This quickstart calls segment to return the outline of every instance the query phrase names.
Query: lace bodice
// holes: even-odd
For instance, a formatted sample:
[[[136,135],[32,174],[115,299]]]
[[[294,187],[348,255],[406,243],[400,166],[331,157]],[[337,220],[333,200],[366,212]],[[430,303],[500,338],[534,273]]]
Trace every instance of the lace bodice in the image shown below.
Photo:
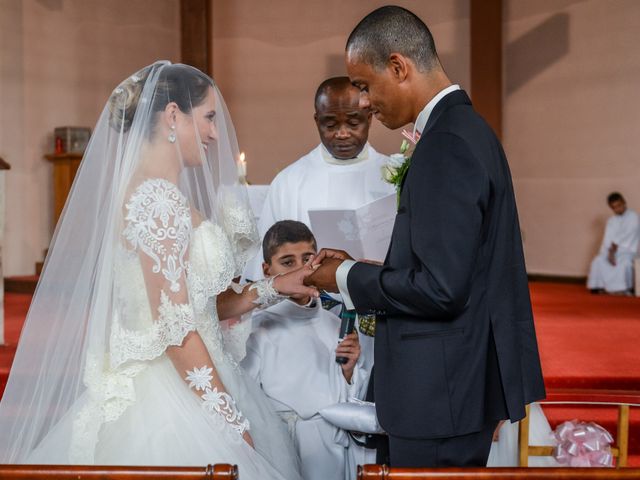
[[[99,349],[88,352],[84,380],[89,398],[74,420],[70,457],[77,463],[91,463],[100,425],[105,422],[115,420],[137,399],[133,379],[150,366],[150,362],[164,354],[168,346],[180,346],[189,332],[196,331],[202,339],[216,368],[225,364],[239,375],[243,374],[237,363],[225,350],[216,307],[216,296],[229,287],[240,265],[234,251],[238,245],[226,231],[237,232],[241,238],[247,222],[240,222],[237,229],[227,224],[233,216],[243,217],[238,211],[226,217],[224,227],[206,219],[194,228],[188,203],[175,185],[163,179],[150,179],[138,186],[125,205],[126,216],[121,241],[117,248],[113,271],[114,294],[108,342],[103,355]],[[220,405],[221,399],[226,401],[227,410],[221,411],[230,426],[238,419],[231,397],[212,388],[208,397],[203,399],[205,405]]]
[[[225,353],[216,308],[216,296],[228,288],[237,270],[234,250],[224,228],[207,219],[192,229],[190,212],[176,187],[163,180],[148,180],[138,190],[128,205],[129,211],[128,219],[136,219],[136,223],[129,223],[124,230],[126,241],[118,253],[114,273],[115,278],[117,311],[113,321],[110,342],[110,360],[113,368],[132,360],[150,360],[163,353],[169,345],[179,345],[189,331],[197,330],[207,346],[214,361],[234,361]],[[163,275],[167,288],[161,288],[157,315],[153,311],[153,300],[148,297],[149,273],[146,277],[137,249],[142,250],[152,260],[151,275]],[[171,293],[178,293],[184,288],[189,293],[180,301]],[[171,239],[171,248],[166,248],[162,242]],[[181,285],[179,278],[183,273],[187,285]],[[149,198],[155,207],[150,209]]]
[[[194,310],[196,327],[204,341],[212,357],[216,363],[224,361],[231,364],[236,370],[240,370],[235,361],[225,349],[216,306],[216,299],[217,295],[227,289],[231,283],[236,271],[236,265],[229,240],[221,227],[209,221],[203,221],[193,232],[191,247],[191,256],[187,270],[187,279],[191,303]]]

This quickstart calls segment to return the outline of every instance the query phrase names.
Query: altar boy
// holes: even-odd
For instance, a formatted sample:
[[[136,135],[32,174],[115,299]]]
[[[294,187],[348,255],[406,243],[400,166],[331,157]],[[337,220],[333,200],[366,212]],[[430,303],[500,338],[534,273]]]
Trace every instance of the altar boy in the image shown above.
[[[353,443],[348,434],[325,421],[317,412],[323,408],[358,395],[369,379],[359,361],[360,349],[357,333],[351,333],[338,344],[340,320],[336,315],[323,309],[319,301],[306,297],[292,297],[276,305],[255,313],[253,317],[254,329],[247,343],[247,354],[241,364],[259,383],[277,411],[287,424],[300,456],[304,480],[355,479],[357,462],[362,462],[364,449]],[[315,238],[306,225],[296,221],[286,220],[275,223],[266,233],[263,242],[263,271],[266,278],[302,267],[317,250]],[[336,356],[346,357],[346,363],[336,364]]]

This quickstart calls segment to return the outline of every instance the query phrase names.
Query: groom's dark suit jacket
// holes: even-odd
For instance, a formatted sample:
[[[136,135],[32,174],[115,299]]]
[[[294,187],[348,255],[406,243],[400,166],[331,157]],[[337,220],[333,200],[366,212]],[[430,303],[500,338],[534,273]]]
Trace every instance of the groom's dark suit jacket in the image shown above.
[[[375,398],[380,425],[391,435],[410,438],[435,438],[456,436],[478,431],[498,419],[518,420],[524,416],[524,406],[545,396],[530,300],[517,212],[509,168],[501,144],[489,126],[474,110],[466,93],[455,90],[437,103],[415,149],[402,190],[390,246],[384,266],[356,263],[349,272],[347,280],[348,291],[358,312],[378,314],[375,343]]]

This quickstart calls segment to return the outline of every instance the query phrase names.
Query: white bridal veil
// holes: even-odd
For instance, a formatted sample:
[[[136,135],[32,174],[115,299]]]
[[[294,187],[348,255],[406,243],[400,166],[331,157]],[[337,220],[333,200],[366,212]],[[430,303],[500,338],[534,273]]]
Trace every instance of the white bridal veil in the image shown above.
[[[179,280],[189,266],[184,237],[202,222],[210,220],[223,229],[233,255],[220,255],[227,271],[240,276],[246,261],[254,255],[258,239],[245,188],[239,183],[236,162],[238,151],[234,129],[223,100],[211,78],[191,67],[164,61],[146,67],[122,82],[113,92],[96,125],[51,244],[44,270],[24,325],[13,366],[0,407],[0,463],[22,463],[62,419],[75,412],[84,397],[92,398],[96,408],[86,413],[95,417],[93,429],[128,408],[131,378],[136,375],[136,362],[144,361],[166,348],[179,333],[170,324],[163,327],[128,324],[135,315],[126,316],[121,279],[129,273],[114,267],[122,264],[118,256],[127,254],[135,241],[147,254],[151,268],[162,283],[162,295],[173,296],[179,289]],[[96,433],[88,427],[75,441],[93,441]],[[140,214],[153,198],[153,221]],[[161,311],[160,300],[145,292],[152,307]],[[131,194],[144,184],[148,190],[134,201]],[[133,332],[127,342],[116,342],[122,331]],[[165,106],[173,101],[177,106],[174,117],[166,112]],[[167,182],[178,188],[154,188]],[[176,205],[189,206],[177,216]]]

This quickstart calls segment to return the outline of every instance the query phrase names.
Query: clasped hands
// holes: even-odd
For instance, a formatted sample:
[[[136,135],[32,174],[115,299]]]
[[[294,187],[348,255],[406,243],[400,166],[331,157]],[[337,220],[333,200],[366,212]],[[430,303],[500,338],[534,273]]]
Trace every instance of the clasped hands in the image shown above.
[[[322,249],[313,259],[309,265],[313,272],[304,278],[304,284],[325,291],[335,293],[340,293],[336,281],[336,272],[340,265],[346,260],[354,260],[346,251],[334,249]]]
[[[340,265],[346,260],[356,260],[343,250],[324,248],[313,259],[310,263],[310,266],[314,272],[304,278],[305,285],[309,285],[328,292],[335,293],[340,293],[336,281],[336,272]],[[358,262],[381,266],[383,263],[378,261],[365,259],[359,259]]]
[[[295,298],[299,298],[303,296],[319,297],[319,291],[323,290],[329,292],[338,293],[338,288],[336,282],[336,271],[343,261],[348,259],[352,260],[351,256],[343,250],[331,249],[322,249],[318,254],[313,257],[301,268],[277,277],[274,280],[274,287],[279,293]]]
[[[616,266],[617,262],[616,261],[616,254],[618,249],[618,245],[616,243],[612,243],[609,248],[608,251],[607,261],[613,266]]]

